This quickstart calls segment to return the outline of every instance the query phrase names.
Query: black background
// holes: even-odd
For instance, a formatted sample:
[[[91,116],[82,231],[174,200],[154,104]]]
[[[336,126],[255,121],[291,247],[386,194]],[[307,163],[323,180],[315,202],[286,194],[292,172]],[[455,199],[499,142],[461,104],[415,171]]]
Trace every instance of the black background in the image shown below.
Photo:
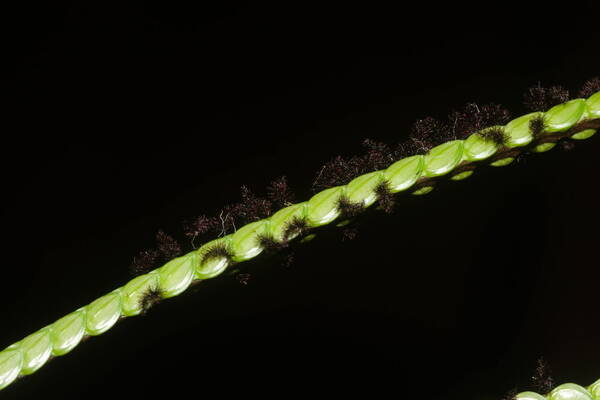
[[[310,197],[310,184],[320,166],[334,156],[359,153],[361,140],[368,137],[392,144],[405,139],[414,120],[427,116],[442,117],[469,101],[502,103],[520,116],[522,93],[534,84],[561,84],[575,91],[583,81],[599,73],[597,6],[592,1],[555,7],[547,3],[509,4],[504,2],[403,4],[294,2],[254,3],[63,2],[2,8],[2,91],[2,273],[0,340],[3,348],[128,281],[130,261],[139,250],[152,246],[158,228],[181,238],[180,221],[238,200],[240,186],[246,184],[260,193],[273,178],[286,174],[301,201]],[[146,316],[127,319],[2,391],[1,398],[142,396],[149,398],[217,393],[286,397],[296,394],[341,396],[362,393],[369,398],[431,396],[453,399],[498,399],[511,389],[528,390],[537,357],[545,356],[558,383],[573,381],[588,385],[600,376],[597,254],[600,193],[597,189],[599,137],[593,137],[568,152],[558,148],[504,168],[483,168],[467,181],[453,183],[422,197],[402,196],[395,216],[374,213],[362,223],[355,241],[342,241],[339,234],[326,234],[303,246],[289,269],[264,256],[239,267],[252,275],[246,286],[228,273],[159,305]]]

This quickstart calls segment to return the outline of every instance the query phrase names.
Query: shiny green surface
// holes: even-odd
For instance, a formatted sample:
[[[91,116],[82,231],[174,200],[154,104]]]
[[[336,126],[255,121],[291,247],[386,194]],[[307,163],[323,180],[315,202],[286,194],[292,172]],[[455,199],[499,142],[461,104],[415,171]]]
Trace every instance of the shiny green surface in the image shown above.
[[[214,240],[204,245],[197,250],[196,251],[199,256],[200,262],[195,272],[196,279],[210,279],[223,273],[229,264],[229,260],[224,257],[219,257],[204,259],[204,256],[207,250],[216,245],[223,244],[229,247],[230,239],[229,235],[215,240]]]
[[[402,159],[394,163],[383,172],[390,186],[391,193],[396,193],[409,188],[414,184],[421,175],[425,165],[423,156],[417,155]]]
[[[511,157],[507,157],[490,163],[490,165],[496,167],[500,167],[505,166],[511,164],[514,160],[515,159]]]
[[[24,340],[20,342],[20,346],[23,356],[23,364],[21,372],[24,375],[28,375],[34,372],[42,366],[46,362],[52,351],[52,345],[51,347],[49,328],[45,328],[27,337]]]
[[[533,140],[533,136],[530,130],[529,125],[532,119],[533,119],[544,114],[538,112],[534,113],[531,113],[517,118],[509,122],[505,127],[505,131],[509,137],[508,146],[513,147],[524,146],[528,144]]]
[[[548,400],[593,400],[592,395],[583,387],[579,385],[571,383],[567,383],[559,386],[552,390],[548,395]]]
[[[133,316],[137,315],[141,312],[140,301],[143,293],[153,288],[158,287],[158,271],[154,271],[150,273],[138,276],[126,284],[121,291],[121,297],[122,301],[121,304],[123,316]]]
[[[600,92],[598,92],[591,96],[586,100],[586,103],[588,114],[591,118],[596,118],[600,117]]]
[[[281,209],[269,218],[270,224],[269,231],[275,240],[280,241],[286,239],[290,240],[297,236],[298,232],[288,233],[289,237],[285,238],[287,224],[295,218],[301,219],[305,216],[306,204],[308,203],[305,202],[297,204]]]
[[[568,383],[562,384],[553,389],[550,393],[543,395],[535,392],[529,391],[518,393],[515,397],[516,400],[600,400],[600,379],[587,388],[573,383]]]
[[[429,193],[435,188],[432,186],[426,186],[416,190],[411,194],[416,195],[424,195]]]
[[[464,156],[466,160],[473,161],[477,161],[482,160],[488,158],[494,154],[498,150],[498,145],[492,141],[487,140],[478,133],[474,133],[467,138],[464,142]],[[491,127],[487,129],[492,129],[496,127]]]
[[[15,379],[16,379],[20,372],[23,364],[23,357],[21,349],[10,349],[10,348],[0,352],[0,388],[3,388],[9,385]]]
[[[269,220],[263,220],[251,223],[237,230],[231,237],[231,248],[234,254],[233,259],[237,262],[241,262],[253,258],[262,252],[262,248],[257,240],[257,236],[264,234],[268,229]]]
[[[600,379],[598,380],[588,387],[588,391],[592,396],[594,400],[600,400]]]
[[[515,397],[516,400],[547,400],[545,397],[535,392],[529,391],[518,393]]]
[[[584,99],[575,99],[562,104],[560,104],[555,106],[545,113],[546,132],[556,132],[565,131],[579,121],[586,111],[586,103]]]
[[[465,171],[455,175],[451,177],[451,179],[456,181],[463,180],[469,177],[473,174],[474,171],[470,170],[469,171]]]
[[[556,146],[556,143],[550,142],[546,143],[544,143],[536,146],[531,150],[534,152],[540,153],[545,152],[550,150]]]
[[[461,140],[454,140],[435,147],[425,156],[425,165],[424,176],[429,177],[433,177],[443,175],[449,172],[461,161],[464,147],[464,142]]]
[[[94,336],[105,332],[116,323],[121,314],[120,293],[117,291],[96,300],[87,306],[87,315],[85,328],[87,333]]]
[[[594,135],[596,132],[596,130],[594,129],[588,129],[577,133],[571,136],[571,138],[579,140],[582,140],[587,139]]]
[[[336,219],[340,212],[337,206],[339,200],[343,192],[344,188],[340,186],[337,187],[329,188],[315,195],[309,200],[308,205],[307,216],[308,222],[311,227],[317,227],[328,223]]]
[[[384,174],[380,171],[375,171],[377,172],[368,173],[358,177],[351,181],[346,187],[345,194],[351,202],[357,203],[361,203],[366,207],[372,205],[377,199],[375,191],[376,186],[384,179]]]
[[[64,355],[70,351],[79,343],[85,332],[85,309],[80,309],[56,321],[51,327],[51,342],[53,347],[52,354],[56,356]]]
[[[18,376],[31,374],[43,366],[51,355],[58,356],[66,354],[79,344],[84,335],[99,335],[110,329],[120,318],[138,315],[141,311],[140,299],[148,289],[159,289],[164,298],[176,296],[185,291],[194,280],[210,279],[223,273],[232,261],[241,262],[258,256],[263,250],[258,239],[260,235],[271,234],[276,241],[283,241],[286,227],[296,218],[305,218],[311,228],[331,223],[339,217],[338,202],[342,196],[347,196],[349,200],[368,206],[377,201],[376,186],[385,180],[393,193],[409,189],[423,178],[435,177],[451,173],[460,163],[486,160],[498,151],[497,145],[481,137],[476,131],[465,140],[453,140],[435,147],[426,154],[407,157],[394,163],[384,170],[372,172],[355,178],[347,185],[327,189],[314,195],[310,200],[283,208],[268,218],[239,227],[234,233],[216,239],[187,254],[169,261],[162,267],[133,279],[121,287],[15,343],[0,351],[0,389],[10,385]],[[542,116],[548,127],[548,132],[563,132],[586,118],[600,118],[600,92],[586,99],[576,99],[554,107],[546,113],[532,113],[512,120],[504,128],[509,138],[506,146],[510,148],[529,144],[533,138],[529,129],[529,123],[535,116]],[[548,395],[548,400],[600,400],[600,380],[587,389],[574,384],[561,385]],[[223,245],[231,255],[233,260],[223,256],[204,257],[214,245]],[[518,395],[518,400],[542,400],[546,397],[530,392],[524,392]],[[582,140],[594,136],[595,130],[589,129],[573,135],[574,139]],[[493,166],[509,165],[513,160],[511,156],[489,163]],[[542,152],[553,148],[555,143],[544,143],[535,147],[534,151]],[[416,195],[428,194],[434,186],[425,185],[412,193]],[[464,171],[453,176],[452,180],[461,180],[471,175],[473,171]],[[302,240],[310,240],[313,233]]]
[[[184,291],[191,283],[193,279],[195,271],[199,264],[199,258],[197,254],[193,252],[180,257],[178,257],[170,261],[159,269],[159,286],[165,298],[176,296]]]

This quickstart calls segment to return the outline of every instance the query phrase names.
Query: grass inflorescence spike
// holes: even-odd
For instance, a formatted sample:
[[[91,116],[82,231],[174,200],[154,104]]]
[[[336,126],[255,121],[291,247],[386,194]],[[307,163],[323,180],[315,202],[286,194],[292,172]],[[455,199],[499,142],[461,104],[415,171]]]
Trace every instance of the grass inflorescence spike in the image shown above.
[[[335,157],[320,169],[312,185],[315,194],[308,200],[297,203],[285,177],[272,181],[265,198],[257,195],[244,185],[241,189],[241,201],[224,207],[212,216],[202,215],[184,223],[184,233],[190,240],[192,249],[186,253],[175,239],[160,230],[157,236],[157,248],[143,251],[134,261],[132,268],[138,275],[121,287],[77,310],[0,352],[0,389],[7,387],[18,377],[31,374],[43,366],[51,357],[67,354],[85,338],[105,333],[121,318],[145,313],[159,301],[181,294],[193,283],[219,276],[230,266],[253,258],[264,252],[279,250],[295,239],[305,239],[308,232],[337,220],[352,217],[364,212],[370,207],[388,212],[393,211],[395,198],[400,192],[425,195],[441,182],[450,182],[467,178],[478,168],[486,166],[503,167],[524,154],[548,152],[558,143],[591,138],[600,127],[600,83],[597,78],[586,82],[579,92],[588,98],[568,99],[568,91],[559,87],[545,89],[540,86],[530,89],[524,99],[534,112],[512,119],[509,111],[494,103],[482,105],[470,103],[461,110],[452,112],[446,122],[427,117],[415,123],[408,139],[393,147],[370,140],[363,142],[365,154],[349,157]],[[547,395],[549,400],[568,400],[575,392],[580,400],[600,400],[600,380],[586,388],[571,383],[555,387]],[[546,399],[542,395],[527,392],[515,395],[516,400]],[[350,228],[344,226],[343,239],[352,239],[357,233]],[[156,262],[166,262],[161,267],[149,270]],[[53,340],[46,339],[51,331]]]

